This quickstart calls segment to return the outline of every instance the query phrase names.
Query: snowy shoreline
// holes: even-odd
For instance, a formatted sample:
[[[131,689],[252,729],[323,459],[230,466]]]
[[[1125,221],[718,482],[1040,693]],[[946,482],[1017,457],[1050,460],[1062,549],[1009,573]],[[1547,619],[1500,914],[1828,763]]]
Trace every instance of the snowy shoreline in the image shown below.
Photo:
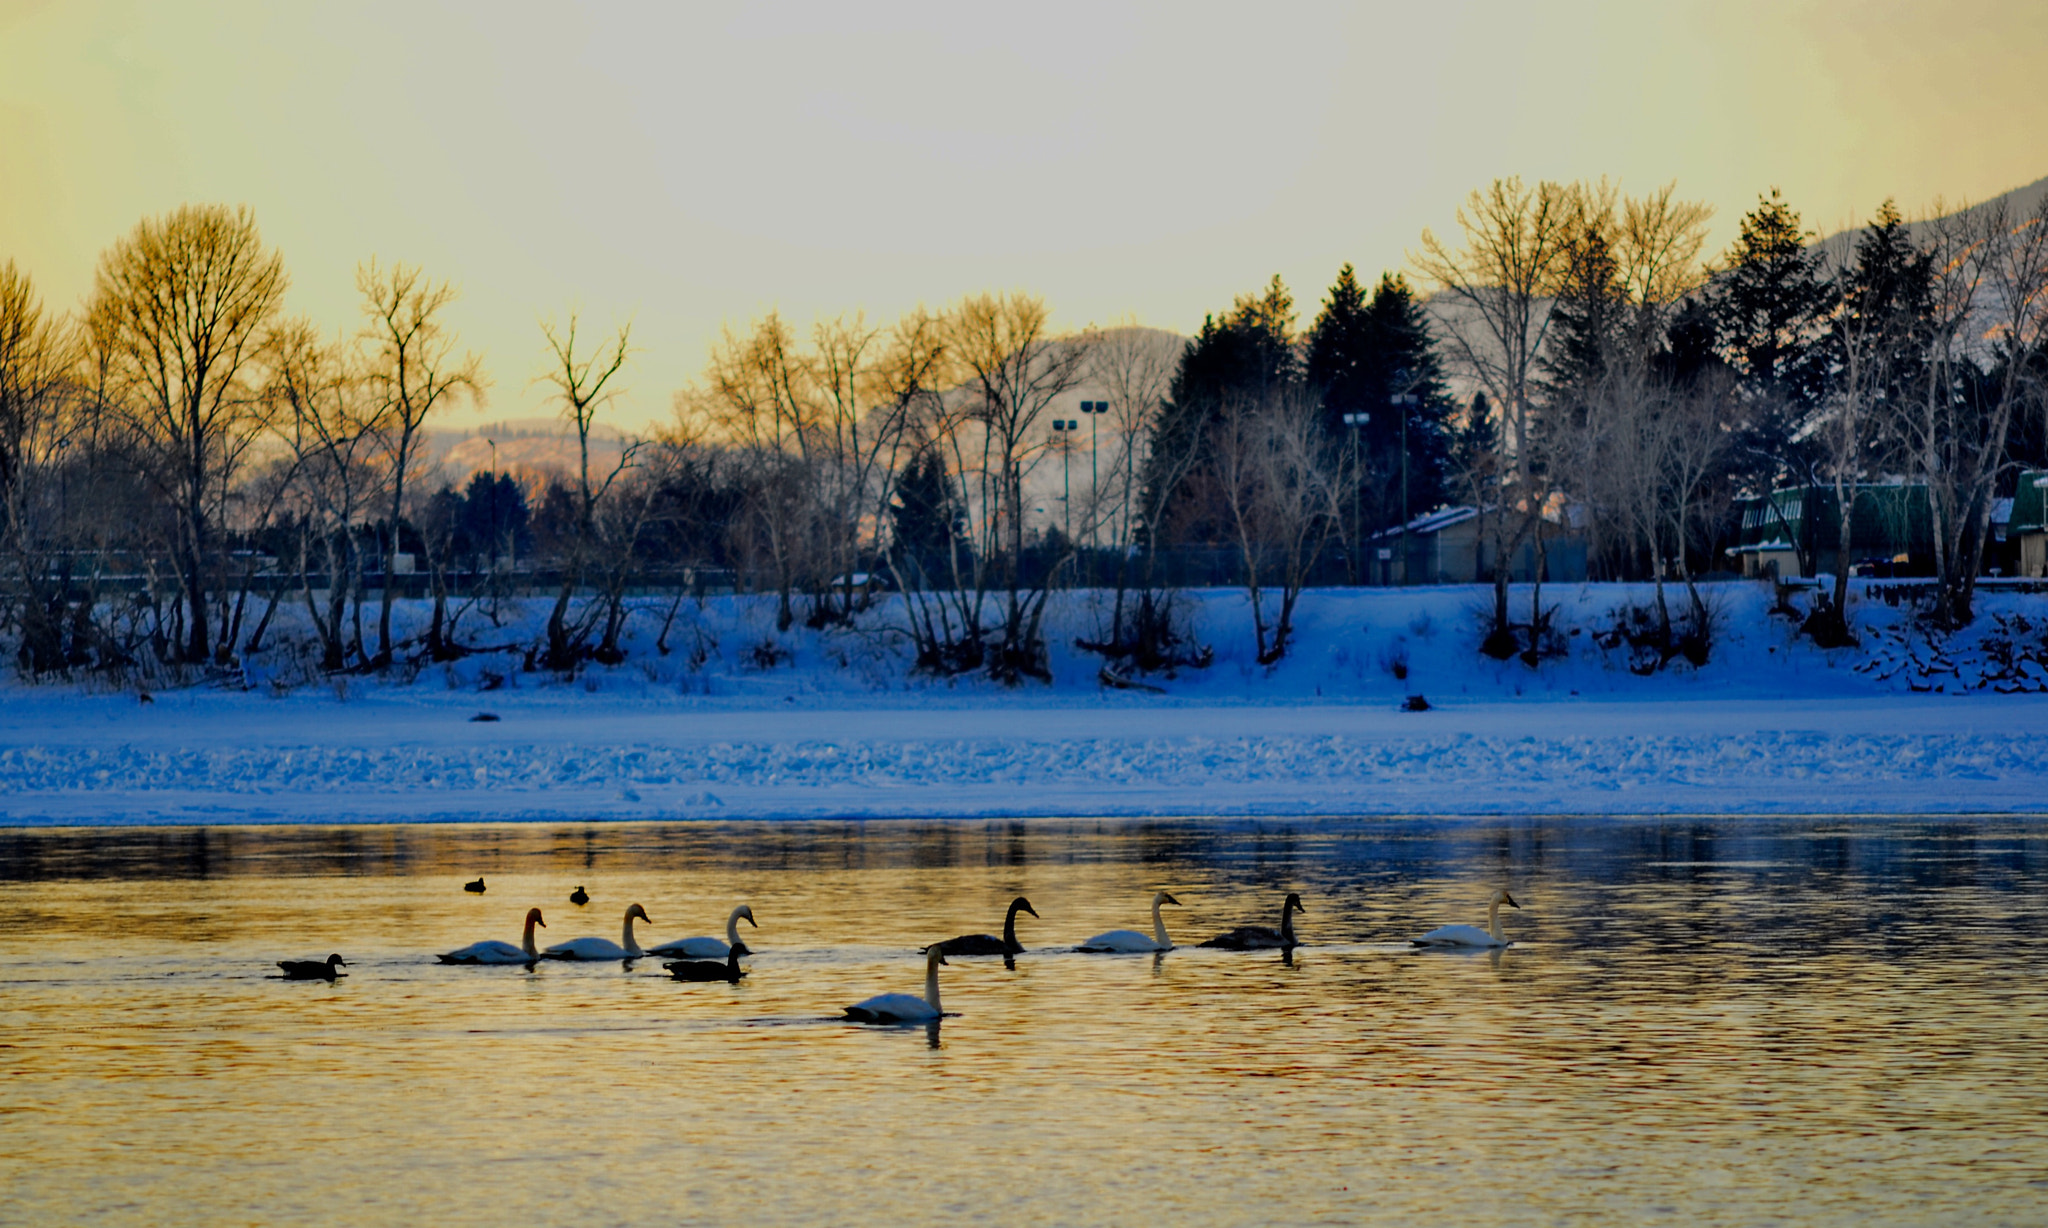
[[[1708,667],[1638,678],[1580,636],[1570,657],[1536,668],[1481,659],[1464,640],[1475,589],[1309,594],[1297,654],[1271,674],[1246,669],[1235,636],[1243,598],[1223,591],[1195,595],[1196,626],[1219,650],[1216,667],[1169,682],[1164,697],[1092,687],[1093,657],[1056,647],[1054,683],[1014,689],[910,683],[877,638],[798,633],[795,665],[758,672],[712,659],[691,670],[645,651],[622,667],[567,684],[532,675],[486,692],[473,672],[337,691],[315,687],[113,695],[13,684],[0,689],[0,826],[572,820],[1584,814],[2048,814],[2048,698],[2036,695],[1918,693],[1882,664],[1886,606],[1863,602],[1869,649],[1821,655],[1762,612],[1763,589],[1730,586],[1722,638]],[[736,662],[760,629],[752,602],[700,609],[701,627]],[[1591,625],[1623,590],[1610,585],[1554,589],[1568,621]],[[1062,643],[1092,615],[1079,599],[1065,603]],[[1430,712],[1399,711],[1411,690],[1429,695]],[[870,646],[871,658],[846,664],[847,644]]]

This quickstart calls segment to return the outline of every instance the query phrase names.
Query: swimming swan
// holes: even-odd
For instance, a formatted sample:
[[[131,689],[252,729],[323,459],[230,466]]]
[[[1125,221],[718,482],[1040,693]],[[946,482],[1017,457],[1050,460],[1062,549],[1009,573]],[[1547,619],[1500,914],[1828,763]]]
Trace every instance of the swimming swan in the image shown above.
[[[445,964],[530,964],[539,958],[534,939],[534,929],[536,925],[546,928],[540,908],[531,908],[526,916],[522,946],[498,941],[480,942],[437,957],[439,962]]]
[[[636,941],[633,928],[635,919],[651,921],[639,903],[633,903],[625,911],[621,944],[615,944],[599,937],[584,937],[551,946],[542,952],[543,958],[571,960],[608,960],[637,958],[646,954]]]
[[[1502,947],[1509,945],[1502,935],[1499,917],[1499,907],[1504,903],[1519,910],[1520,906],[1505,889],[1500,889],[1493,898],[1488,908],[1488,928],[1483,930],[1475,926],[1460,924],[1441,927],[1411,941],[1415,946],[1469,947]]]
[[[727,939],[723,942],[708,936],[691,937],[662,944],[651,949],[650,954],[668,956],[685,956],[696,959],[725,959],[732,949],[742,956],[753,954],[737,935],[737,922],[743,918],[751,925],[759,928],[749,905],[742,904],[731,911],[726,926]]]
[[[1299,944],[1292,927],[1292,914],[1297,911],[1306,912],[1297,893],[1289,893],[1285,900],[1279,929],[1255,925],[1241,926],[1202,943],[1202,947],[1236,950],[1283,949],[1291,948]]]
[[[1179,905],[1179,901],[1165,891],[1157,891],[1151,903],[1154,934],[1150,937],[1132,930],[1116,930],[1093,936],[1075,949],[1080,952],[1099,953],[1140,953],[1172,950],[1174,945],[1167,936],[1160,911],[1162,904]]]
[[[940,1019],[942,1014],[937,968],[947,962],[945,954],[935,945],[927,949],[927,973],[924,997],[898,993],[882,994],[846,1008],[844,1018],[850,1021],[875,1024],[927,1023]]]
[[[736,984],[747,973],[739,967],[740,951],[730,950],[725,961],[707,960],[684,960],[665,963],[664,968],[678,981],[702,982],[724,981]]]
[[[294,980],[305,980],[318,979],[332,981],[345,974],[336,972],[337,966],[347,966],[345,960],[337,954],[332,954],[325,960],[292,960],[278,961],[277,966],[283,970],[283,979]]]
[[[1020,910],[1039,917],[1026,897],[1020,896],[1013,900],[1008,908],[1001,938],[988,934],[961,935],[936,944],[936,949],[949,956],[1014,955],[1024,952],[1015,935],[1016,916]]]

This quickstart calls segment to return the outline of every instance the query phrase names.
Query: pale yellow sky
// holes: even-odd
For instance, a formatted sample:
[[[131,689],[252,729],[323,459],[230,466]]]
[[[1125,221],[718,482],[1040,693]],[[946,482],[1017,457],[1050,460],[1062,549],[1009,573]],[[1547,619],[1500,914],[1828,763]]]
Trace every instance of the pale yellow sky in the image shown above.
[[[790,5],[343,4],[0,0],[0,258],[14,258],[58,307],[79,301],[100,250],[142,218],[191,200],[249,204],[293,273],[292,306],[332,329],[355,326],[354,265],[367,256],[418,263],[463,289],[452,320],[493,373],[491,405],[445,426],[541,412],[539,318],[579,307],[591,326],[632,318],[637,345],[620,420],[665,416],[672,391],[697,375],[719,327],[777,307],[795,320],[864,307],[873,320],[982,289],[1024,288],[1045,296],[1065,326],[1129,317],[1182,332],[1278,271],[1308,315],[1344,259],[1369,276],[1400,266],[1424,225],[1448,231],[1463,194],[1497,175],[1568,179],[1609,174],[1636,191],[1676,178],[1682,193],[1715,204],[1717,251],[1759,192],[1774,184],[1823,232],[1866,218],[1887,195],[1913,213],[1940,197],[1982,199],[2048,174],[2048,3],[2009,2],[1613,3]]]

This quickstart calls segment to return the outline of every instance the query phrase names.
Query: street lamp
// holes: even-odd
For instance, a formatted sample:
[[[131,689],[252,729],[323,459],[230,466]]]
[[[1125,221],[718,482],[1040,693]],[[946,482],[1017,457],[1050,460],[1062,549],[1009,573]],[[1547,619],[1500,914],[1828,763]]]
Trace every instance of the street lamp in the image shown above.
[[[495,438],[487,438],[491,457],[489,493],[490,497],[491,521],[490,569],[494,583],[498,570],[499,532],[499,512],[498,475]]]
[[[1109,411],[1109,402],[1099,400],[1083,400],[1080,404],[1080,412],[1089,417],[1091,432],[1091,498],[1095,500],[1098,508],[1096,517],[1099,521],[1099,416]],[[1091,524],[1091,546],[1099,546],[1097,526]]]
[[[1070,458],[1072,433],[1079,429],[1079,421],[1055,419],[1051,425],[1061,451],[1063,460],[1063,492],[1062,501],[1065,506],[1065,535],[1070,548],[1072,543],[1071,526],[1071,498]]]
[[[1400,421],[1401,504],[1402,512],[1400,539],[1402,585],[1407,584],[1409,563],[1408,528],[1410,517],[1408,477],[1408,458],[1406,446],[1406,425],[1411,407],[1419,404],[1419,397],[1412,391],[1418,382],[1405,367],[1394,372],[1394,382],[1401,390],[1390,396],[1389,403],[1399,411]]]
[[[1352,458],[1351,482],[1354,494],[1354,519],[1352,539],[1352,553],[1354,557],[1354,570],[1358,583],[1366,583],[1366,576],[1363,554],[1361,516],[1360,508],[1361,486],[1359,467],[1359,430],[1370,421],[1370,414],[1362,412],[1347,412],[1342,415],[1343,424],[1349,429]]]

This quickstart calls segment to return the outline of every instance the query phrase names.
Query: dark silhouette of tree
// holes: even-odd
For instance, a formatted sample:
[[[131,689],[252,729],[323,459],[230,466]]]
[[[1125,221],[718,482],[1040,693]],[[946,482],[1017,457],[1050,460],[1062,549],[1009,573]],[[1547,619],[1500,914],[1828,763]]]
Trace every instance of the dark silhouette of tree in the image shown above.
[[[949,552],[964,545],[967,525],[964,506],[946,466],[945,456],[936,448],[928,447],[917,451],[896,478],[894,498],[890,505],[894,545],[906,576],[925,587],[932,577],[948,578],[952,572],[946,560]]]
[[[1145,526],[1152,542],[1220,544],[1232,540],[1228,510],[1218,496],[1206,444],[1218,422],[1233,404],[1268,404],[1296,388],[1303,374],[1292,335],[1295,316],[1292,296],[1276,274],[1260,296],[1241,295],[1223,317],[1206,317],[1201,332],[1187,344],[1157,419],[1144,481],[1144,507],[1157,510],[1157,523]],[[1164,467],[1179,468],[1178,461],[1192,453],[1194,458],[1181,482],[1171,483]]]
[[[143,479],[174,516],[174,540],[170,543],[187,611],[181,644],[172,647],[173,655],[189,663],[226,658],[233,644],[214,638],[209,598],[218,568],[218,537],[230,488],[266,422],[267,400],[246,376],[257,361],[288,283],[281,257],[264,247],[249,209],[188,205],[145,222],[101,256],[86,325],[109,409],[127,435]]]

